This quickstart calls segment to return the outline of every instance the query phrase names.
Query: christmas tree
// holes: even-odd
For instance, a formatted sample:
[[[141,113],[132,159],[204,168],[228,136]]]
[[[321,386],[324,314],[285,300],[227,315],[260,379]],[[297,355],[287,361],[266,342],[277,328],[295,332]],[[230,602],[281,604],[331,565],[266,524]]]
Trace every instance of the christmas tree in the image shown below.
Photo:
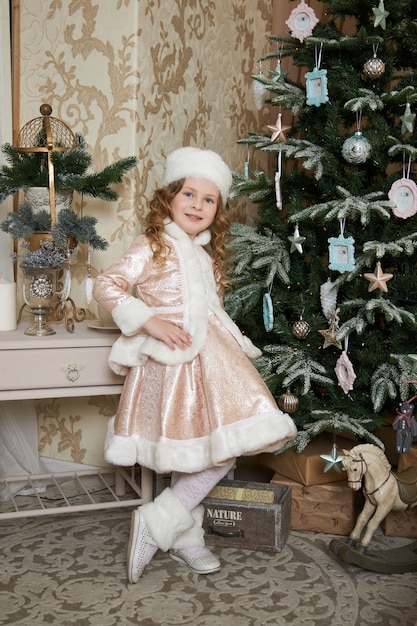
[[[232,244],[236,265],[233,274],[234,288],[226,300],[227,310],[264,353],[256,364],[282,409],[291,412],[300,432],[295,442],[299,451],[322,430],[351,431],[360,439],[381,445],[375,434],[388,417],[395,421],[400,407],[417,393],[417,350],[414,344],[417,327],[417,186],[413,180],[417,151],[413,112],[417,107],[417,2],[413,0],[328,0],[325,24],[303,0],[297,0],[288,18],[288,37],[271,36],[275,51],[259,60],[273,68],[253,76],[255,104],[265,111],[265,126],[239,141],[253,150],[269,152],[276,172],[251,171],[234,175],[234,196],[248,196],[258,209],[254,225],[233,224]],[[294,82],[282,68],[281,60],[287,57],[301,69],[302,82]],[[277,121],[273,125],[266,117],[272,106]],[[342,32],[348,22],[350,31]]]

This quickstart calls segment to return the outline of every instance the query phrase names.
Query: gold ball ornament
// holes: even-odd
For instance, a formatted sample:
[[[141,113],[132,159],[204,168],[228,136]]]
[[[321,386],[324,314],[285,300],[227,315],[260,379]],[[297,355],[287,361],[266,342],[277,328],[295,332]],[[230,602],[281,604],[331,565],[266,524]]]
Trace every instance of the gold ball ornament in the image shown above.
[[[375,56],[364,63],[363,70],[364,76],[369,80],[375,80],[379,78],[384,74],[385,70],[385,63],[375,55]]]
[[[290,390],[288,390],[280,396],[278,400],[278,405],[281,410],[287,413],[292,413],[297,410],[299,405],[299,401],[298,397],[293,394]]]
[[[45,103],[41,105],[39,110],[40,110],[41,115],[49,117],[52,113],[52,109],[51,105]]]
[[[298,339],[302,340],[306,339],[310,332],[310,326],[300,315],[300,319],[296,322],[294,324],[292,328],[292,335]]]

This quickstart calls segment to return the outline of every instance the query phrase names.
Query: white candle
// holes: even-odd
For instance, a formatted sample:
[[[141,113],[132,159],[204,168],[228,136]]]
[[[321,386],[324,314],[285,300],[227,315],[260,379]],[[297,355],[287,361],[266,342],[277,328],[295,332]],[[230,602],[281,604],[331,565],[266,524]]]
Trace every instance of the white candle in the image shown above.
[[[16,300],[16,283],[7,280],[0,276],[0,331],[11,331],[17,329]]]

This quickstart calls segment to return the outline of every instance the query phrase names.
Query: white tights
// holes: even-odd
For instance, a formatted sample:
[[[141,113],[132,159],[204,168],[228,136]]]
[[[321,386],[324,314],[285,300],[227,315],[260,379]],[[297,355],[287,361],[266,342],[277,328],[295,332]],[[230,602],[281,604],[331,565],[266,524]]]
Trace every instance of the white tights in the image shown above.
[[[192,510],[197,507],[212,489],[235,465],[236,458],[227,460],[223,465],[215,466],[199,472],[190,474],[177,472],[173,472],[171,478],[171,489],[187,510]]]

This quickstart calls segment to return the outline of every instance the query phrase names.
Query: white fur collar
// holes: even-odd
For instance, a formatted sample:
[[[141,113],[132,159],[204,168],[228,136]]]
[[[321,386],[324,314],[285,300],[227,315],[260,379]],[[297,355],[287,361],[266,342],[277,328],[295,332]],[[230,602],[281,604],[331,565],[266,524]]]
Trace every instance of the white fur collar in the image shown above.
[[[209,229],[207,229],[201,232],[193,239],[192,239],[173,221],[168,217],[164,222],[165,226],[165,230],[168,235],[175,239],[179,241],[190,241],[196,246],[202,246],[206,245],[210,242],[211,238],[211,233]]]

